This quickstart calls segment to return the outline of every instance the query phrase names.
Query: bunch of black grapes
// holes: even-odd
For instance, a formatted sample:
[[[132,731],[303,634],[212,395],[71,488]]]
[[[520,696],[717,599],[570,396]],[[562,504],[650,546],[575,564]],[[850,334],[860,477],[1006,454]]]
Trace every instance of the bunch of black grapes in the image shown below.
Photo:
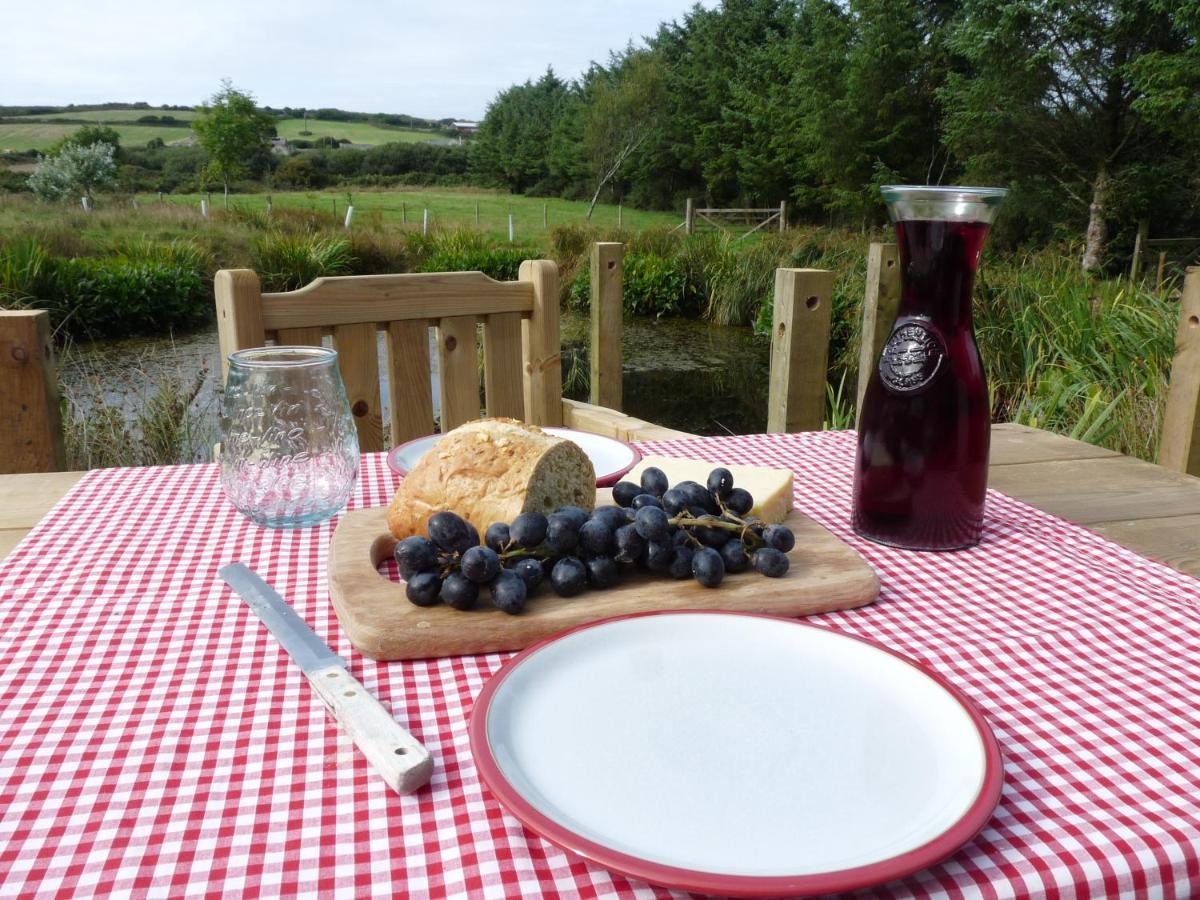
[[[427,537],[411,536],[397,544],[396,556],[409,600],[420,607],[444,603],[461,611],[474,608],[485,586],[495,607],[513,615],[519,612],[545,579],[561,597],[575,597],[590,586],[603,589],[617,585],[626,569],[635,568],[680,579],[693,578],[706,587],[718,587],[725,575],[753,568],[767,577],[781,577],[789,568],[788,553],[796,543],[793,533],[783,525],[765,525],[750,514],[755,499],[744,489],[735,487],[729,469],[715,468],[703,486],[690,480],[670,486],[663,471],[652,467],[644,470],[639,484],[622,480],[613,489],[614,505],[600,506],[590,513],[576,506],[561,507],[548,516],[538,512],[522,513],[510,523],[494,523],[487,529],[482,546],[475,527],[449,510],[435,514],[428,520]]]

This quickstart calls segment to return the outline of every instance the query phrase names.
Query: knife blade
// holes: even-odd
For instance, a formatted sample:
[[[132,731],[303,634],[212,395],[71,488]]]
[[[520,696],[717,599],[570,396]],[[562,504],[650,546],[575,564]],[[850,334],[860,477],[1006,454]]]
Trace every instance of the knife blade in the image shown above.
[[[427,749],[395,721],[386,708],[347,671],[347,663],[319,638],[284,599],[244,563],[233,563],[220,568],[219,575],[259,617],[283,648],[301,669],[330,712],[351,738],[361,752],[394,791],[400,794],[411,793],[429,782],[434,763]]]

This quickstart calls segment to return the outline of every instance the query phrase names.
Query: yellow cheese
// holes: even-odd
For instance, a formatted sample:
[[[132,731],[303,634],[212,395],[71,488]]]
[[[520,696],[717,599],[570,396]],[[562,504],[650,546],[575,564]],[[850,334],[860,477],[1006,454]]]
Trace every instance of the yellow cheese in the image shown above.
[[[705,486],[711,469],[722,466],[730,471],[734,480],[734,486],[743,488],[750,492],[756,502],[750,513],[769,523],[782,523],[793,507],[793,474],[786,470],[744,465],[729,465],[721,463],[653,456],[646,456],[622,479],[638,483],[645,468],[654,467],[661,469],[666,475],[670,486],[689,479]]]

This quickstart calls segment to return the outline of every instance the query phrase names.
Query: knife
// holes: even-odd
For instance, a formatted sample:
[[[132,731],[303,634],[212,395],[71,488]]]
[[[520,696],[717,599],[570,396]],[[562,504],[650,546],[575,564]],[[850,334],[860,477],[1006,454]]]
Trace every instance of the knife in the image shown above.
[[[430,780],[434,763],[427,749],[396,722],[388,710],[347,671],[347,663],[319,638],[282,597],[244,563],[234,563],[218,570],[222,578],[252,609],[304,673],[331,713],[349,735],[357,747],[393,790],[402,795],[416,791]]]

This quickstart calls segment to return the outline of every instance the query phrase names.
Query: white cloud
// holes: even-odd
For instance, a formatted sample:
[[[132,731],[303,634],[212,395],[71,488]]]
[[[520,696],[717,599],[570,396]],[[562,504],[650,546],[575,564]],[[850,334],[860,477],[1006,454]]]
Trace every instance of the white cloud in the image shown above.
[[[612,0],[601,4],[528,0],[514,4],[482,0],[380,2],[376,0],[293,0],[268,4],[257,0],[123,0],[67,0],[54,4],[52,14],[35,4],[3,0],[0,39],[0,104],[138,101],[195,105],[213,94],[224,76],[268,104],[477,118],[500,89],[539,75],[550,65],[563,77],[576,77],[592,60],[605,61],[609,53],[654,32],[659,22],[680,19],[692,5],[686,0]]]

